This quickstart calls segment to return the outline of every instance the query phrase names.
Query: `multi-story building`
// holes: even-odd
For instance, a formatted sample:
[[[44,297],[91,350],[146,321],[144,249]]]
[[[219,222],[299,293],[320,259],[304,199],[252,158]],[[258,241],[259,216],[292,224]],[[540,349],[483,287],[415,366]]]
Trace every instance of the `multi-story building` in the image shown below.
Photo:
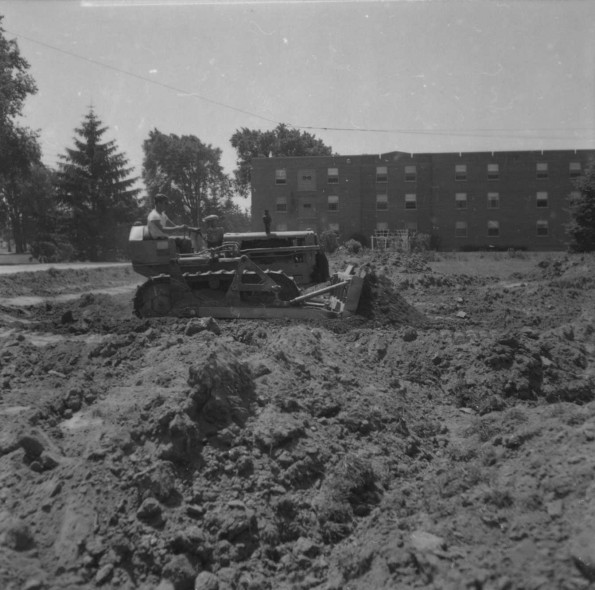
[[[558,151],[474,152],[413,154],[394,152],[378,155],[258,158],[252,160],[252,207],[253,229],[262,230],[262,213],[267,208],[273,218],[272,229],[278,231],[310,228],[320,232],[331,228],[346,239],[355,235],[371,237],[374,233],[406,229],[431,235],[438,248],[452,250],[492,247],[543,250],[564,250],[567,240],[564,226],[569,221],[568,198],[575,189],[573,181],[595,157],[595,150],[566,150]]]

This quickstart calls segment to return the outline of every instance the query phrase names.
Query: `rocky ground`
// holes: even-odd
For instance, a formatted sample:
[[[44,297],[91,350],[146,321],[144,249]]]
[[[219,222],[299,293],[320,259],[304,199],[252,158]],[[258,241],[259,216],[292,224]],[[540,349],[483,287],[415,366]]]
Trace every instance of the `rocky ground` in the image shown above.
[[[372,280],[358,318],[322,322],[179,319],[142,320],[132,317],[131,292],[114,295],[90,292],[139,282],[131,270],[51,271],[0,278],[3,297],[80,292],[77,299],[27,307],[5,299],[0,302],[0,587],[12,590],[95,588],[202,590],[377,589],[495,590],[586,589],[595,581],[595,262],[594,256],[487,254],[436,255],[366,254],[356,256],[336,255],[331,261],[336,270],[346,262],[370,265]]]

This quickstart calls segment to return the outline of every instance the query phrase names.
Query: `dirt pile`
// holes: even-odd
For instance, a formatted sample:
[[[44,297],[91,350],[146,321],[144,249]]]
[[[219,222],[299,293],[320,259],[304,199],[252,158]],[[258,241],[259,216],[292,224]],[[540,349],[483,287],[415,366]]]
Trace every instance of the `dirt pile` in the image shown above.
[[[405,325],[418,326],[425,325],[428,321],[420,311],[410,304],[406,300],[390,278],[383,274],[378,273],[373,267],[369,267],[364,284],[357,313],[366,318],[374,321],[378,324]]]
[[[361,317],[338,322],[256,321],[220,321],[204,318],[138,320],[132,316],[132,287],[127,295],[86,294],[75,300],[22,309],[5,306],[0,324],[0,587],[10,589],[118,588],[129,589],[365,589],[374,588],[587,589],[593,578],[595,438],[595,294],[589,282],[577,287],[585,264],[591,277],[595,266],[587,258],[558,277],[531,279],[533,261],[514,282],[424,270],[420,275],[379,268],[374,256]],[[415,276],[444,276],[445,280],[417,281]],[[561,288],[555,281],[568,279],[576,286]],[[408,276],[408,289],[396,287]]]

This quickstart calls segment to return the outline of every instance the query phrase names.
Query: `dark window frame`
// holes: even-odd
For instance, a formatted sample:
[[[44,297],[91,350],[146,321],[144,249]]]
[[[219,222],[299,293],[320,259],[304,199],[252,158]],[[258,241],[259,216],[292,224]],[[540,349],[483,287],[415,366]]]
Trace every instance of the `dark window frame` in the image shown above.
[[[455,222],[455,238],[467,238],[468,236],[468,225],[467,221],[459,220],[461,221]],[[458,228],[457,225],[459,223],[463,223],[465,227]],[[464,235],[460,232],[463,232],[464,230]]]
[[[549,195],[547,191],[538,191],[536,194],[536,207],[541,209],[544,208],[548,208],[549,206]],[[545,195],[545,197],[541,196],[539,195]]]
[[[286,185],[287,183],[287,171],[284,167],[283,169],[276,169],[275,172],[275,185]],[[277,174],[279,172],[283,172],[284,176],[282,177]]]
[[[536,178],[540,180],[548,179],[549,177],[549,164],[546,162],[540,162],[536,164]],[[545,169],[540,170],[539,166],[545,166]]]
[[[405,196],[404,204],[404,208],[407,210],[416,210],[417,208],[417,202],[418,202],[416,193],[407,193]],[[413,196],[415,198],[412,200],[408,200],[407,197],[409,196]]]
[[[417,166],[415,165],[409,165],[404,167],[404,181],[407,182],[417,182]],[[412,168],[413,170],[408,171],[407,168]]]
[[[500,173],[499,164],[497,163],[489,163],[487,166],[487,179],[488,181],[499,180],[500,178]],[[490,170],[490,166],[494,166],[497,168],[494,170]]]
[[[380,183],[384,184],[388,182],[388,167],[384,166],[377,166],[376,169],[376,183]],[[380,172],[380,170],[384,170],[384,172]]]
[[[496,192],[492,193],[488,193],[487,196],[487,209],[491,209],[492,210],[501,208],[500,207],[500,194],[499,192]],[[496,201],[496,206],[492,206],[492,202]],[[496,197],[492,196],[496,194]]]
[[[460,165],[455,165],[455,181],[460,182],[467,181],[468,177],[468,171],[467,164],[458,164]],[[460,167],[464,168],[464,170],[457,170],[457,168],[461,168]]]
[[[328,195],[327,202],[328,211],[338,211],[339,209],[339,199],[338,195]],[[331,197],[337,200],[330,201]]]
[[[488,221],[487,230],[487,236],[490,237],[500,237],[500,225],[499,221],[495,220],[490,220]],[[493,227],[490,227],[490,223],[494,223],[497,225]]]
[[[467,193],[455,193],[455,209],[460,210],[467,210],[468,208],[468,201],[469,201]],[[457,199],[458,195],[465,195],[465,200]]]
[[[377,194],[376,197],[376,210],[379,211],[386,211],[389,209],[388,204],[388,195],[386,194]],[[379,197],[385,197],[385,199],[379,200]]]

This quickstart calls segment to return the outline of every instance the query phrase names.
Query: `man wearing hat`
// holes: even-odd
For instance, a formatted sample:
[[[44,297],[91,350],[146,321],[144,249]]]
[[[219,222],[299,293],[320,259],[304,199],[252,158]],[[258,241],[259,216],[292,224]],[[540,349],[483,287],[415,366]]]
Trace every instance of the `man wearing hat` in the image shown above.
[[[190,228],[186,225],[182,225],[178,226],[174,225],[165,212],[165,209],[168,203],[168,199],[164,194],[160,193],[155,196],[155,208],[149,213],[147,223],[149,234],[152,239],[167,239],[168,237],[178,235],[187,231],[196,231],[196,228]],[[177,249],[182,253],[188,253],[192,252],[192,244],[190,240],[182,237],[175,237]]]
[[[208,215],[204,220],[206,224],[206,228],[203,235],[201,231],[201,235],[206,239],[207,248],[214,248],[222,245],[223,241],[224,229],[217,225],[218,219],[217,215]]]

